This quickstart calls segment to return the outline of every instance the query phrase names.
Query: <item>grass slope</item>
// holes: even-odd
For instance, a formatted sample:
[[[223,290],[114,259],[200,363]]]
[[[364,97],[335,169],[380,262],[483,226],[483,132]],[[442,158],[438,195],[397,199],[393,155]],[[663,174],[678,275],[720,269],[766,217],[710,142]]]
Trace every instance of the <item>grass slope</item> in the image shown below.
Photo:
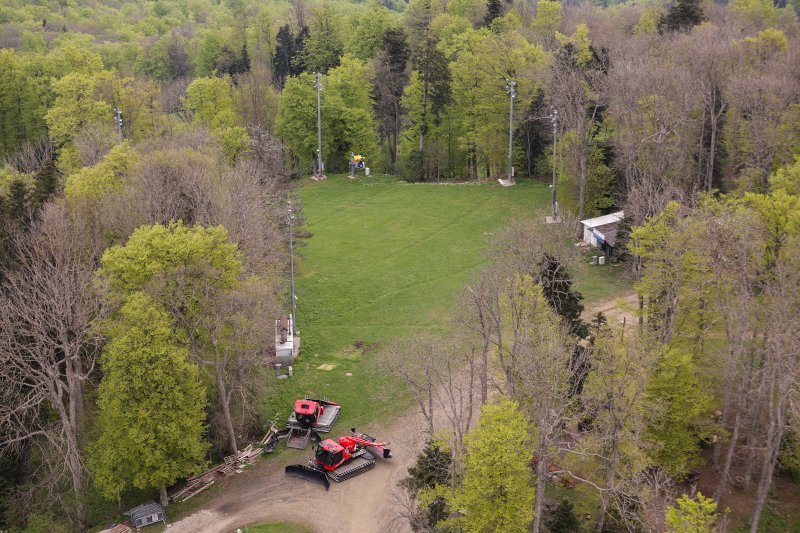
[[[400,398],[399,388],[370,363],[370,353],[381,344],[422,331],[444,332],[452,328],[451,315],[456,295],[474,273],[488,260],[485,252],[488,239],[509,217],[530,217],[549,204],[549,188],[538,184],[523,183],[508,189],[494,184],[407,184],[386,176],[373,176],[352,181],[340,175],[319,183],[308,180],[300,189],[309,239],[296,248],[298,328],[302,339],[301,354],[292,379],[278,383],[279,397],[268,406],[270,416],[279,410],[282,418],[287,415],[293,398],[305,395],[323,396],[343,404],[341,428],[380,418],[383,413],[398,409],[397,402],[381,402],[382,398]],[[589,270],[580,274],[591,294],[606,294],[606,290],[595,290],[612,270]],[[321,365],[333,365],[331,370],[318,370]],[[613,286],[620,284],[615,273]]]

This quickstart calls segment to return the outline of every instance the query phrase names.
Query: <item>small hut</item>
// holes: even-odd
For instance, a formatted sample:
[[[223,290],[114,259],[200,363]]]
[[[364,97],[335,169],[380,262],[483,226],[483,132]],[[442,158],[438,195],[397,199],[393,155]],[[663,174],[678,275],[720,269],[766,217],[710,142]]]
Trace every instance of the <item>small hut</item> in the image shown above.
[[[166,515],[163,507],[153,501],[150,501],[133,508],[123,514],[130,517],[134,528],[138,529],[144,526],[150,525],[159,522],[166,522]]]
[[[610,255],[615,245],[618,226],[620,222],[624,217],[624,211],[620,211],[614,213],[580,221],[583,226],[583,240],[591,246],[599,247],[605,254]]]

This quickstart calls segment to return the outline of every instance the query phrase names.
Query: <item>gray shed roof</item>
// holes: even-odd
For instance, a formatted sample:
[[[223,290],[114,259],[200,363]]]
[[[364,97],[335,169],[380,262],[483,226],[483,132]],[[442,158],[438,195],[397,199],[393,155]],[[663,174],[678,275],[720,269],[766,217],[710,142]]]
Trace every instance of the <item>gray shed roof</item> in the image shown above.
[[[163,516],[165,512],[162,506],[152,500],[143,504],[133,508],[123,514],[131,517],[135,524],[140,518],[156,514]]]

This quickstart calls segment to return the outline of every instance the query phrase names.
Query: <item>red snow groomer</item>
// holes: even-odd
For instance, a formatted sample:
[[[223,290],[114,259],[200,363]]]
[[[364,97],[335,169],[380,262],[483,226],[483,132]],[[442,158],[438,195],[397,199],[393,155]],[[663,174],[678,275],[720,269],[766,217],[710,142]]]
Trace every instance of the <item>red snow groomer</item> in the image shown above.
[[[328,490],[330,486],[330,479],[340,482],[361,474],[373,468],[375,464],[375,457],[381,457],[386,460],[392,457],[388,442],[379,442],[369,435],[357,433],[353,427],[350,436],[340,436],[338,440],[328,439],[324,440],[316,449],[314,458],[309,460],[308,464],[289,465],[285,467],[285,475],[297,477],[323,485]]]
[[[323,400],[306,398],[296,400],[294,410],[287,420],[287,428],[288,432],[287,447],[300,449],[304,449],[312,438],[318,443],[321,439],[317,432],[330,432],[332,426],[338,417],[340,410],[339,404]]]

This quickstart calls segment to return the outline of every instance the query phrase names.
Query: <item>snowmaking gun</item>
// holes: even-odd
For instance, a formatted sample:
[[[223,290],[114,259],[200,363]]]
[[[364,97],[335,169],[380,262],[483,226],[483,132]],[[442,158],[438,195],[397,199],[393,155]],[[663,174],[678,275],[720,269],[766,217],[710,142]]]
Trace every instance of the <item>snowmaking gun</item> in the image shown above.
[[[340,482],[364,473],[374,467],[376,457],[387,459],[392,457],[388,442],[381,442],[371,436],[355,432],[357,428],[351,428],[351,436],[341,436],[337,440],[327,439],[321,442],[316,448],[314,458],[310,459],[307,464],[287,465],[284,470],[286,475],[300,478],[322,485],[328,490],[330,486],[330,480]]]

